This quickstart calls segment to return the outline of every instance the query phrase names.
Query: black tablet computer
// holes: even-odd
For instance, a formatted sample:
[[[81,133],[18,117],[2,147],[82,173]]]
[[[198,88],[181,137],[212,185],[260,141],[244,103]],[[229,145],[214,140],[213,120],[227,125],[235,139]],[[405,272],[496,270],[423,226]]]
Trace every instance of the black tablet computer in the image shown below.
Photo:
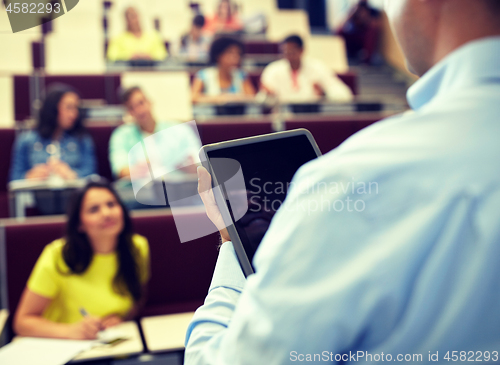
[[[255,273],[252,262],[255,253],[276,211],[285,199],[289,185],[296,171],[303,165],[321,155],[320,151],[311,133],[304,128],[290,131],[281,132],[206,145],[200,149],[200,159],[203,165],[211,173],[214,196],[223,218],[245,276]]]

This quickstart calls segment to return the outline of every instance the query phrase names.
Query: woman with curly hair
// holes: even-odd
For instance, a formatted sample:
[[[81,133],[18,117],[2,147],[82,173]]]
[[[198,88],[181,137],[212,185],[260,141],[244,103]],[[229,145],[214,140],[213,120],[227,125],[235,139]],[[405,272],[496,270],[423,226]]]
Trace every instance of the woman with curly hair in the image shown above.
[[[223,37],[214,41],[211,46],[209,54],[211,67],[202,70],[197,73],[193,82],[192,91],[192,99],[194,103],[204,102],[211,103],[218,103],[234,101],[243,101],[253,98],[255,94],[255,90],[248,76],[240,67],[242,56],[244,52],[244,46],[239,40],[227,37]]]

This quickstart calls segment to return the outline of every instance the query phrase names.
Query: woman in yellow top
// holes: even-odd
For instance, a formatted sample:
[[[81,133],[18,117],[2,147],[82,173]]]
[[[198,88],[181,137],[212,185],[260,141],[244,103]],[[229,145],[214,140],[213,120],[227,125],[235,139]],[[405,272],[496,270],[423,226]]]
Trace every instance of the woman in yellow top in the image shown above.
[[[167,52],[164,41],[159,33],[155,31],[144,31],[141,26],[138,13],[136,9],[132,7],[128,7],[125,12],[127,31],[111,40],[107,54],[108,60],[113,62],[118,61],[144,60],[163,61],[167,56]]]
[[[14,318],[14,329],[17,334],[23,336],[77,339],[94,339],[99,331],[133,318],[145,300],[145,286],[149,278],[149,251],[147,239],[133,232],[130,217],[122,202],[106,181],[92,181],[75,194],[70,205],[65,238],[59,239],[47,245],[35,265],[22,296]]]

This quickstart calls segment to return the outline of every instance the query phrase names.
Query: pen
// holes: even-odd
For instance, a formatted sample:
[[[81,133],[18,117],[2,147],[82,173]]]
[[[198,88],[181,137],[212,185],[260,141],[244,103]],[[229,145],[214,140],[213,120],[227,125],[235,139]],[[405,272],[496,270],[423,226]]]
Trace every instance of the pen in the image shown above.
[[[81,307],[79,309],[80,314],[84,317],[87,317],[89,315],[87,311],[86,312],[85,308]]]

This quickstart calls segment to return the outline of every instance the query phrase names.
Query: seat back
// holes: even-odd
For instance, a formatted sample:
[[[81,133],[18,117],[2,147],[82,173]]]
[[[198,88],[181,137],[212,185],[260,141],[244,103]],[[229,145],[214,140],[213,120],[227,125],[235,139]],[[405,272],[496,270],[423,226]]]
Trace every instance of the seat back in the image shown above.
[[[153,102],[153,110],[155,117],[159,120],[176,120],[185,121],[192,120],[193,116],[190,87],[190,77],[188,72],[126,72],[122,74],[121,80],[121,84],[123,88],[135,86],[140,86],[147,96]]]
[[[31,34],[27,36],[22,33],[0,33],[0,41],[2,56],[0,59],[0,70],[3,72],[7,72],[13,74],[29,74],[33,71],[31,52],[31,42],[33,41],[33,37]]]
[[[324,36],[320,35],[313,35],[305,45],[305,52],[306,56],[322,61],[327,66],[336,73],[345,73],[349,71],[346,48],[344,39],[341,37],[328,35]]]
[[[200,136],[203,145],[207,144],[220,142],[235,139],[249,137],[264,134],[273,133],[272,122],[268,120],[256,121],[240,121],[236,123],[228,121],[199,123],[197,126],[199,131]]]
[[[10,168],[11,160],[11,155],[16,133],[15,128],[0,128],[0,153],[2,157],[0,159],[0,192],[6,192],[7,190],[8,176]]]
[[[383,117],[379,114],[375,113],[375,114],[363,116],[347,116],[324,119],[317,118],[316,120],[309,118],[306,120],[290,120],[285,122],[285,126],[286,130],[291,130],[299,128],[304,128],[309,130],[315,139],[322,153],[324,154],[337,147],[348,138],[362,129],[374,123]]]
[[[45,43],[45,71],[49,74],[103,74],[106,69],[105,65],[104,46],[104,36],[101,34],[67,34],[64,32],[58,32],[47,35]],[[75,8],[75,11],[63,16],[69,16],[78,12]]]
[[[14,112],[14,85],[12,76],[0,76],[0,127],[12,127],[15,125]]]
[[[109,160],[109,143],[112,133],[116,127],[115,125],[104,124],[102,125],[90,125],[86,127],[93,139],[95,147],[95,153],[99,175],[111,181],[115,180],[112,174],[111,166]]]
[[[296,34],[302,37],[306,43],[310,37],[311,34],[308,16],[304,10],[279,10],[279,11],[269,14],[268,20],[267,39],[276,42],[282,42],[288,35]]]

